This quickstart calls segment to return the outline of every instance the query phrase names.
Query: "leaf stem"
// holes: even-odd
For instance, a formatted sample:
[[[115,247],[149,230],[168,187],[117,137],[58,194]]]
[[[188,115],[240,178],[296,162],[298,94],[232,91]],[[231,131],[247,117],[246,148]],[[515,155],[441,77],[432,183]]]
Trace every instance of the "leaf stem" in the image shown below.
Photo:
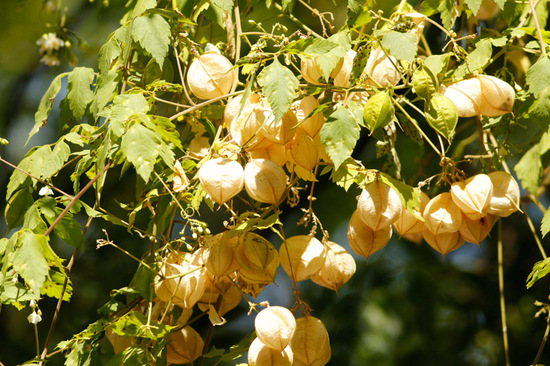
[[[509,351],[509,346],[507,328],[507,323],[505,302],[504,289],[504,281],[503,258],[503,252],[502,229],[502,220],[499,220],[498,225],[498,238],[497,245],[498,267],[499,292],[500,296],[500,306],[501,316],[502,330],[503,342],[506,364],[506,366],[510,366]]]
[[[210,99],[199,104],[195,104],[195,105],[168,118],[172,121],[178,118],[179,117],[184,115],[201,108],[205,106],[213,103],[217,101],[244,93],[244,91],[238,91],[236,92],[227,94],[211,99]]]
[[[543,38],[542,33],[537,16],[535,8],[535,5],[533,0],[529,0],[529,4],[531,9],[531,13],[534,21],[538,36],[541,48],[542,55],[546,57],[547,54],[546,49],[546,45]]]
[[[547,259],[547,255],[543,247],[540,239],[537,234],[537,232],[530,217],[527,213],[524,203],[520,203],[521,208],[524,213],[525,211],[525,216],[529,227],[531,231],[543,258],[543,259]]]
[[[550,313],[547,317],[547,325],[539,349],[535,358],[532,364],[532,366],[536,366],[541,356],[546,343],[550,332]]]

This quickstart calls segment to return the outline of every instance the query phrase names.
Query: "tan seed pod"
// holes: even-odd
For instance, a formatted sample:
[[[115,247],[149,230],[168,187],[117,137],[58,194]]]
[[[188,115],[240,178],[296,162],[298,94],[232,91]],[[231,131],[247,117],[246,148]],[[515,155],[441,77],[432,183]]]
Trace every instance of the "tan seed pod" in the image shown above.
[[[462,212],[471,219],[476,220],[486,215],[487,213],[493,192],[493,185],[490,177],[485,174],[478,174],[463,181],[459,181],[452,184],[450,190],[453,202],[459,207]]]
[[[353,65],[354,59],[356,55],[356,51],[352,50],[347,51],[346,55],[343,60],[342,66],[334,78],[334,85],[338,87],[348,88],[350,85],[349,81]]]
[[[461,236],[459,232],[447,232],[436,234],[434,234],[428,229],[423,232],[424,239],[432,248],[440,253],[444,256],[450,252],[457,249],[464,244],[464,240]]]
[[[206,287],[206,291],[198,303],[199,309],[205,312],[209,311],[209,305],[218,305],[218,301],[221,299],[217,308],[217,313],[219,316],[223,316],[229,311],[238,306],[242,299],[242,295],[238,287],[236,287],[232,280],[226,276],[216,279],[211,279]]]
[[[502,217],[506,217],[519,210],[520,208],[519,204],[520,194],[519,186],[514,178],[509,173],[502,171],[496,171],[488,174],[489,178],[491,179],[493,186],[493,192],[488,211],[491,214]]]
[[[111,327],[107,327],[105,331],[106,338],[108,339],[112,346],[115,354],[121,353],[123,351],[127,348],[136,345],[137,341],[135,337],[126,336],[122,336],[115,333],[114,332]]]
[[[480,114],[485,116],[494,117],[512,112],[515,96],[515,92],[511,85],[502,80],[492,76],[484,75],[478,75],[477,78],[479,79],[482,93],[481,94]]]
[[[281,265],[289,277],[294,279],[297,282],[308,279],[318,273],[324,264],[326,251],[324,245],[317,239],[312,236],[298,235],[286,239],[281,246],[279,250],[279,254]]]
[[[297,129],[292,139],[287,146],[287,151],[289,155],[289,160],[307,171],[311,171],[317,165],[318,159],[318,152],[314,141],[308,134],[300,129]]]
[[[259,338],[255,338],[251,344],[248,351],[248,366],[289,366],[293,365],[293,354],[289,345],[284,350],[280,351],[269,347],[261,342]]]
[[[370,54],[363,72],[368,76],[368,78],[365,84],[384,88],[390,87],[398,84],[401,78],[400,74],[396,67],[397,63],[397,59],[395,57],[386,55],[386,54],[382,48],[378,47],[371,50]]]
[[[291,311],[284,307],[278,306],[269,306],[257,314],[255,320],[255,328],[256,334],[260,341],[269,347],[280,351],[284,350],[289,344],[293,336],[296,329],[296,321]]]
[[[360,196],[358,201],[357,210],[364,223],[374,230],[379,230],[389,226],[397,220],[402,210],[402,204],[400,196],[393,188],[377,179],[365,187]]]
[[[281,120],[276,120],[272,110],[265,101],[265,106],[263,109],[259,108],[257,110],[256,117],[261,127],[260,131],[262,136],[273,143],[285,144],[291,140],[295,132],[294,128],[297,124],[297,120],[294,112],[290,110],[284,114]]]
[[[296,331],[290,343],[294,356],[294,361],[293,366],[324,366],[330,361],[331,355],[331,351],[329,335],[324,325],[321,320],[312,316],[305,316],[300,318],[296,319]]]
[[[301,63],[301,74],[304,79],[308,82],[314,85],[324,85],[327,83],[323,78],[323,73],[316,61],[316,58],[302,58]],[[330,75],[333,79],[337,74],[342,66],[344,59],[342,58],[337,65],[332,71]]]
[[[325,146],[320,139],[320,138],[319,134],[315,136],[314,141],[315,144],[317,148],[319,159],[330,164],[332,163],[332,161],[329,155],[327,154]]]
[[[283,169],[278,165],[272,161],[264,159],[251,159],[246,165],[244,171],[244,183],[246,190],[250,197],[260,202],[272,204],[278,204],[286,190],[286,183],[287,177]]]
[[[325,120],[323,113],[318,113],[308,118],[307,118],[318,106],[319,108],[319,103],[314,96],[309,95],[293,103],[291,107],[295,113],[299,127],[304,131],[313,139],[319,133],[321,129],[324,124]]]
[[[424,231],[425,227],[424,221],[421,220],[406,209],[404,207],[398,219],[393,224],[396,230],[400,236],[403,236],[420,233]],[[422,217],[422,214],[426,206],[430,199],[425,193],[421,191],[420,196],[420,203],[419,208],[416,212],[416,215]]]
[[[368,259],[369,256],[381,249],[389,242],[392,234],[392,227],[390,226],[377,230],[373,230],[361,220],[360,215],[356,209],[352,215],[349,225],[347,234],[350,245],[354,252]]]
[[[426,228],[434,234],[458,232],[462,219],[462,213],[458,206],[453,202],[451,193],[447,192],[443,192],[430,200],[423,213],[425,221]]]
[[[195,156],[200,157],[205,157],[207,155],[209,151],[211,146],[209,142],[209,138],[204,136],[197,136],[190,142],[189,147],[189,152],[195,154]]]
[[[198,333],[190,326],[187,326],[182,329],[171,334],[169,340],[166,351],[166,359],[168,364],[183,364],[190,363],[197,359],[202,354],[204,346],[204,342]]]
[[[210,99],[222,96],[228,93],[231,89],[233,83],[237,76],[236,70],[232,69],[234,67],[228,59],[221,55],[213,53],[201,55],[192,62],[188,70],[187,77],[187,81],[191,92],[199,98],[204,99]]]
[[[267,284],[272,282],[275,278],[277,269],[279,265],[279,256],[274,246],[268,240],[255,233],[249,232],[239,237],[239,243],[235,251],[236,258],[239,265],[239,275],[249,282],[256,284]]]
[[[263,99],[257,94],[255,94],[249,97],[242,110],[231,122],[229,128],[233,140],[240,146],[247,149],[250,149],[264,146],[269,143],[260,132],[262,126],[258,117],[259,116],[263,119],[263,110],[260,101]],[[232,116],[230,115],[228,119]]]
[[[244,183],[244,171],[241,165],[237,162],[233,160],[220,158],[210,160],[203,164],[199,171],[198,175],[203,188],[209,195],[213,201],[221,205],[236,195],[242,190]]]
[[[482,93],[481,84],[478,78],[470,78],[451,84],[444,86],[442,86],[440,91],[454,103],[459,117],[472,117],[480,114],[481,95]]]
[[[320,271],[311,278],[313,282],[337,292],[355,273],[356,269],[356,265],[355,261],[350,253],[346,251],[343,247],[334,242],[328,241],[326,244],[326,248],[325,261]]]
[[[238,269],[238,265],[234,256],[234,247],[236,247],[237,242],[236,238],[228,238],[225,233],[219,233],[214,236],[210,235],[203,236],[204,245],[202,253],[202,258],[207,270],[215,276],[217,277],[221,277],[227,274],[234,272]]]
[[[285,145],[276,143],[269,142],[271,143],[264,147],[256,148],[250,150],[250,154],[253,159],[265,159],[270,160],[282,167],[287,161],[286,154],[286,149]]]
[[[240,291],[245,294],[249,295],[255,298],[259,296],[265,287],[269,283],[263,282],[264,283],[258,282],[251,282],[247,280],[238,272],[236,279],[236,283]]]
[[[479,245],[487,236],[490,232],[496,221],[495,216],[488,214],[476,220],[471,219],[467,216],[463,214],[462,223],[459,229],[459,233],[464,240],[471,243]]]
[[[233,120],[239,115],[241,108],[245,109],[247,107],[242,106],[242,102],[243,94],[241,94],[230,99],[224,109],[224,116],[223,120],[224,126],[229,131]],[[246,101],[250,100],[250,98]]]
[[[173,184],[173,188],[174,192],[181,192],[186,190],[189,184],[189,180],[187,177],[185,172],[182,167],[180,162],[176,161],[174,168]]]

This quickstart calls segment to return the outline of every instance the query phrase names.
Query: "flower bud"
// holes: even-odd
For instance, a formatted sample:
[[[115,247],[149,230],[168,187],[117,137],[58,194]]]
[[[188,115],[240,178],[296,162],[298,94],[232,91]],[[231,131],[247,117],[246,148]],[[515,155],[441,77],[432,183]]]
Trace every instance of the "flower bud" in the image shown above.
[[[170,364],[184,364],[193,362],[196,359],[202,354],[204,346],[204,342],[198,333],[190,326],[187,326],[182,329],[171,334],[169,340],[166,351],[166,361]]]
[[[433,198],[430,201],[426,206],[423,215],[425,222],[426,228],[434,234],[458,232],[462,219],[462,213],[457,205],[453,202],[451,193],[447,192],[444,192]]]
[[[353,251],[358,254],[368,259],[369,256],[381,249],[389,242],[392,232],[392,227],[390,226],[374,231],[362,221],[357,210],[356,209],[351,217],[347,234],[349,242]]]
[[[231,89],[233,83],[237,76],[236,70],[232,69],[233,66],[228,59],[221,55],[213,53],[201,55],[192,62],[187,73],[187,81],[191,92],[199,98],[204,99],[210,99],[222,96],[228,93]]]
[[[493,185],[491,179],[485,174],[478,174],[463,181],[454,182],[451,186],[451,194],[453,202],[459,207],[462,212],[472,220],[476,220],[486,215],[493,192]]]
[[[254,283],[266,284],[273,282],[279,263],[279,255],[273,245],[268,240],[255,233],[249,232],[239,237],[239,243],[235,252],[236,258],[239,265],[239,274],[247,281]]]
[[[478,75],[477,77],[480,82],[482,94],[481,95],[480,114],[485,116],[494,117],[509,113],[512,111],[515,98],[515,92],[511,85],[504,81],[495,77],[486,75]]]
[[[324,124],[325,120],[323,113],[318,113],[308,118],[307,118],[318,106],[319,108],[319,103],[314,96],[309,95],[293,103],[291,107],[296,115],[297,121],[299,125],[298,128],[300,128],[308,134],[312,139],[319,133],[321,129]]]
[[[517,183],[513,177],[508,173],[503,171],[495,171],[488,174],[488,175],[492,182],[493,186],[493,193],[488,210],[489,213],[501,217],[506,217],[519,210],[520,189]]]
[[[210,160],[203,164],[198,173],[200,181],[204,189],[210,196],[213,201],[221,205],[222,205],[241,191],[244,184],[244,172],[242,167],[238,162],[228,159],[218,158]]]
[[[366,186],[359,198],[357,208],[362,221],[373,230],[378,230],[389,226],[397,220],[402,210],[402,204],[400,196],[393,188],[377,179]]]
[[[293,365],[293,354],[289,345],[284,350],[280,351],[269,347],[261,342],[259,338],[255,338],[251,344],[248,351],[248,366],[289,366]]]
[[[326,252],[325,257],[325,261],[320,271],[311,278],[313,282],[330,289],[336,291],[346,283],[354,274],[356,270],[356,263],[352,256],[341,246],[333,242],[328,241],[325,246]]]
[[[269,306],[257,314],[255,320],[255,328],[256,334],[260,341],[269,347],[282,352],[289,344],[293,336],[296,329],[296,321],[293,314],[287,308],[279,306]]]
[[[310,278],[319,272],[325,261],[325,246],[319,240],[312,236],[300,235],[285,239],[279,250],[279,255],[282,267],[290,278],[292,278],[297,282],[305,280]]]
[[[425,193],[421,191],[420,196],[420,202],[419,209],[415,211],[416,216],[411,213],[407,209],[403,208],[401,213],[398,219],[394,222],[394,226],[399,235],[403,236],[420,233],[424,231],[425,227],[425,223],[420,219],[417,216],[422,217],[423,212],[430,199]]]
[[[283,169],[278,165],[270,160],[262,159],[253,159],[246,164],[244,171],[244,182],[246,190],[250,197],[260,202],[272,204],[278,204],[282,197],[286,189],[286,182],[287,178]]]
[[[461,236],[459,232],[446,232],[442,233],[434,234],[429,230],[424,230],[423,234],[425,241],[434,249],[440,253],[444,256],[450,252],[458,248],[464,244],[464,240]]]
[[[321,320],[312,316],[305,316],[300,318],[296,319],[296,330],[290,344],[294,355],[294,361],[293,366],[324,366],[330,361],[331,355],[331,351],[329,335],[324,325]]]
[[[463,215],[462,219],[462,223],[459,229],[459,232],[463,239],[468,242],[479,245],[483,240],[490,232],[493,226],[496,221],[495,216],[488,214],[479,219],[475,220],[470,219],[467,215]]]

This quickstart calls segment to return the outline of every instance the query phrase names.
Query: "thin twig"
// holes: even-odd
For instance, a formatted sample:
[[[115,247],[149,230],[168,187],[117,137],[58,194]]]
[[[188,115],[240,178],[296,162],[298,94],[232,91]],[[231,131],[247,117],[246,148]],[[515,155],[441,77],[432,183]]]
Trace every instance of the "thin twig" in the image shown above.
[[[547,55],[546,48],[546,46],[543,38],[541,29],[538,20],[537,15],[535,10],[535,6],[533,0],[529,0],[530,7],[531,9],[531,13],[534,21],[538,36],[541,48],[542,55],[545,56]]]
[[[532,366],[536,366],[541,356],[549,335],[550,331],[550,314],[548,314],[547,319],[547,324],[544,335],[542,340],[538,351],[534,361],[533,360]]]
[[[502,220],[499,220],[498,225],[498,243],[497,241],[498,271],[499,288],[500,298],[500,306],[501,316],[502,330],[503,342],[506,364],[506,366],[510,366],[509,351],[509,346],[507,328],[506,309],[505,305],[504,286],[503,254],[502,229]]]

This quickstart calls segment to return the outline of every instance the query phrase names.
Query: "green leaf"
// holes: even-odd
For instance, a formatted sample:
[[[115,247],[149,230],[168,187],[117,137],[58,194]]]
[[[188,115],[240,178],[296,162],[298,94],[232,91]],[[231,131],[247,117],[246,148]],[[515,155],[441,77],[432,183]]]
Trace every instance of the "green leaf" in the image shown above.
[[[97,117],[100,112],[103,111],[108,102],[111,100],[116,93],[118,85],[118,73],[113,70],[109,70],[103,73],[100,73],[97,79],[96,87],[94,97],[91,105],[90,110],[94,117],[98,118]]]
[[[528,275],[526,287],[531,288],[534,284],[534,283],[540,279],[545,277],[546,276],[550,273],[550,258],[547,258],[543,260],[538,262],[534,264],[532,272]]]
[[[233,0],[210,0],[210,2],[214,5],[218,7],[224,11],[230,14],[232,14],[234,6],[234,4]]]
[[[153,293],[152,288],[155,277],[155,273],[143,265],[139,265],[130,284],[130,286],[136,290],[143,298],[151,301]]]
[[[347,19],[346,23],[349,28],[356,28],[368,23],[372,20],[372,18],[369,13],[369,9],[367,7],[363,7],[363,2],[356,0],[348,0],[347,11]]]
[[[158,136],[152,131],[141,125],[136,123],[123,135],[121,145],[122,152],[129,162],[133,164],[139,176],[146,182],[148,181],[153,170],[156,159],[160,152],[161,146],[161,142]]]
[[[388,175],[384,173],[380,173],[380,177],[381,181],[395,189],[398,194],[399,194],[403,204],[403,207],[407,209],[411,212],[415,212],[420,206],[420,190],[395,179]]]
[[[432,73],[431,69],[423,65],[414,72],[412,79],[413,88],[415,93],[422,98],[428,101],[432,95],[437,92],[438,88],[438,83],[437,79],[433,73]]]
[[[50,269],[49,274],[49,279],[46,280],[41,290],[41,294],[51,297],[59,299],[63,292],[63,301],[69,302],[71,298],[73,291],[72,285],[70,279],[64,274]],[[67,285],[64,292],[63,291],[64,284],[66,279],[68,280]]]
[[[550,213],[548,209],[545,213],[541,222],[541,233],[543,238],[545,237],[550,230]]]
[[[394,31],[390,31],[384,35],[381,41],[381,46],[388,50],[391,55],[400,60],[413,61],[416,56],[417,50],[417,37],[415,34],[407,33],[403,33]]]
[[[490,39],[483,39],[476,44],[476,49],[469,54],[468,55],[465,60],[456,70],[454,74],[453,74],[455,78],[461,78],[471,74],[481,72],[487,65],[491,59],[492,55],[492,44]]]
[[[443,25],[444,29],[450,30],[452,27],[456,17],[455,14],[455,4],[454,0],[441,0],[437,9],[441,14],[441,18]]]
[[[348,158],[350,157],[353,150],[360,135],[360,127],[352,111],[344,106],[342,106],[330,115],[323,126],[320,132],[320,139],[326,148],[326,152],[334,163],[336,170]]]
[[[134,19],[132,27],[132,38],[144,48],[156,61],[161,69],[164,62],[164,59],[168,53],[171,34],[170,26],[163,17],[157,14],[151,14],[138,17]]]
[[[75,220],[72,213],[67,212],[56,225],[52,231],[62,240],[73,247],[82,251],[84,251],[84,238],[81,225]],[[45,197],[40,199],[37,203],[39,209],[46,219],[49,225],[52,225],[55,220],[62,214],[63,208],[57,207],[57,203],[55,199],[51,197]]]
[[[149,106],[146,100],[142,94],[123,94],[115,97],[113,101],[113,104],[109,111],[103,111],[105,112],[100,114],[109,118],[111,131],[115,137],[120,137],[126,129],[126,125],[129,119],[136,114],[145,113],[149,110]]]
[[[548,87],[541,91],[538,96],[534,105],[529,112],[529,116],[539,124],[541,130],[546,130],[550,124],[550,87]]]
[[[473,14],[477,14],[482,2],[482,0],[465,0],[465,2],[470,10],[472,10]]]
[[[450,59],[451,53],[444,53],[446,54],[428,56],[423,62],[423,66],[429,68],[433,74],[433,75],[437,76],[444,73],[446,70]]]
[[[48,262],[45,257],[46,252],[48,248],[48,239],[44,235],[36,234],[28,230],[23,230],[18,232],[17,243],[19,247],[14,254],[13,268],[25,281],[31,291],[40,291],[48,275],[49,269]]]
[[[433,128],[450,142],[452,141],[458,119],[456,107],[450,99],[444,95],[439,93],[435,93],[430,100],[429,104],[426,107],[425,112],[427,121],[430,125]]]
[[[11,197],[6,206],[5,213],[5,217],[9,230],[19,226],[23,224],[24,215],[30,206],[31,207],[34,201],[32,195],[32,190],[29,188],[23,188],[18,191],[13,195]]]
[[[543,56],[534,64],[529,68],[526,74],[526,83],[529,87],[529,91],[534,94],[535,97],[538,97],[540,93],[550,85],[550,58]]]
[[[69,101],[69,106],[75,118],[78,120],[82,119],[88,105],[92,100],[93,96],[93,92],[91,88],[94,78],[94,69],[83,67],[76,67],[68,76],[68,84],[67,88],[68,90],[67,98]]]
[[[514,170],[521,182],[523,188],[528,191],[536,197],[539,186],[543,168],[541,158],[544,154],[550,150],[550,133],[546,132],[541,137],[540,142],[531,147],[528,151],[524,153],[519,162],[515,165]]]
[[[52,82],[46,92],[43,96],[41,100],[37,111],[34,118],[35,119],[35,123],[29,134],[27,139],[27,143],[33,135],[37,133],[40,129],[46,125],[51,110],[55,99],[61,88],[61,82],[64,77],[68,75],[68,73],[62,73],[57,76]]]
[[[98,58],[98,67],[100,71],[100,74],[104,74],[111,69],[112,63],[115,59],[121,56],[122,51],[120,42],[123,41],[118,37],[121,33],[125,33],[127,26],[124,26],[113,32],[110,34],[105,44],[100,48]]]
[[[348,32],[344,31],[335,34],[327,39],[315,39],[310,46],[305,49],[304,53],[315,58],[317,64],[320,68],[323,74],[323,78],[328,81],[331,73],[346,54],[347,51],[351,48],[349,36]]]
[[[330,178],[334,183],[348,191],[350,187],[354,184],[356,179],[359,174],[359,167],[355,160],[348,158],[336,169],[332,171]]]
[[[371,134],[377,129],[385,126],[395,118],[395,109],[392,102],[391,91],[387,90],[385,91],[381,91],[369,98],[364,108],[364,114],[363,116],[365,123],[369,129]]]
[[[135,336],[148,338],[154,340],[160,339],[167,335],[172,329],[177,327],[158,323],[152,321],[148,322],[147,316],[145,314],[135,311],[133,311],[124,315],[112,324],[112,329],[115,334],[122,336]]]
[[[260,73],[258,77],[258,81],[273,111],[276,120],[279,121],[288,110],[291,104],[295,94],[298,88],[299,82],[291,70],[281,64],[276,57],[273,62]]]

